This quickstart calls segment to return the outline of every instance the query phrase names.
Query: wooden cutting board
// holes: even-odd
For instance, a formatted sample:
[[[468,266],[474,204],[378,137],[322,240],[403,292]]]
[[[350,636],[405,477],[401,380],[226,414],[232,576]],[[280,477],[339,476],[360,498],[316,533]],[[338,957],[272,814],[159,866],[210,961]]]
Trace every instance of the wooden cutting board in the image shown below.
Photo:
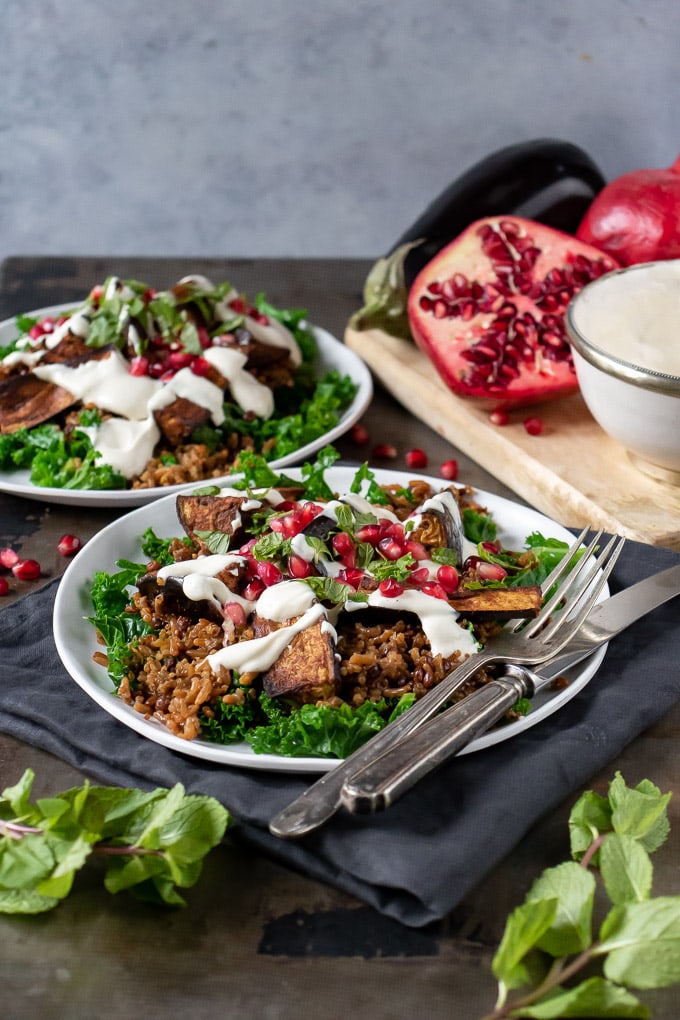
[[[529,436],[522,423],[533,411],[511,412],[511,422],[502,428],[489,423],[488,412],[454,395],[441,380],[432,365],[412,342],[395,338],[379,330],[355,331],[349,327],[345,334],[346,345],[359,354],[386,389],[413,414],[496,477],[533,506],[567,527],[597,526],[641,542],[680,550],[680,488],[645,476],[632,465],[624,449],[604,433],[591,416],[580,395],[542,405],[533,412],[543,420],[545,427],[540,436]]]

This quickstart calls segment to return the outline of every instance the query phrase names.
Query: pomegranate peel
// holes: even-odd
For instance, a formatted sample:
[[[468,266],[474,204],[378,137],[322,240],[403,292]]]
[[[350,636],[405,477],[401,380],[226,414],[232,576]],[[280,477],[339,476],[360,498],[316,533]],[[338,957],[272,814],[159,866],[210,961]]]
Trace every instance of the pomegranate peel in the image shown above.
[[[680,257],[680,155],[670,167],[663,169],[643,169],[627,173],[615,179],[605,186],[589,207],[577,230],[577,237],[611,255],[623,265],[676,258]]]
[[[433,363],[446,385],[458,395],[475,398],[495,410],[532,404],[568,395],[578,389],[563,315],[572,297],[591,281],[618,266],[611,257],[565,233],[519,217],[501,216],[477,220],[432,260],[416,278],[409,294],[408,315],[414,341]]]

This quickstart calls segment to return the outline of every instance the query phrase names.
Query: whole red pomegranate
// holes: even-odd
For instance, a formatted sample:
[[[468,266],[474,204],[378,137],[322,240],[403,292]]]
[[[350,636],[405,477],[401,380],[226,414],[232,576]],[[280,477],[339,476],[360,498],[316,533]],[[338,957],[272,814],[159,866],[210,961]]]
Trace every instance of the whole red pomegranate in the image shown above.
[[[590,281],[618,266],[612,258],[562,232],[519,217],[499,216],[475,221],[428,264],[416,278],[409,293],[408,312],[413,339],[434,364],[445,383],[459,395],[476,398],[495,408],[522,406],[563,396],[578,389],[563,317],[570,299]]]
[[[664,169],[644,169],[627,173],[610,182],[592,202],[577,231],[577,237],[609,254],[623,265],[680,257],[680,155],[671,167]]]

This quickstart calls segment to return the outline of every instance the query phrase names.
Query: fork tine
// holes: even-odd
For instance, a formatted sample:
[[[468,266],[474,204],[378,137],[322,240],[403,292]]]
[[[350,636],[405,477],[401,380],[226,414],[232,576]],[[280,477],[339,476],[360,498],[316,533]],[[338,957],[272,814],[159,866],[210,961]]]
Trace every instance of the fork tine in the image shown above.
[[[580,579],[580,589],[566,600],[566,605],[560,614],[542,631],[542,636],[547,640],[557,631],[569,632],[567,638],[578,630],[586,618],[603,588],[623,548],[625,537],[613,535],[596,561],[592,565],[584,578],[574,578],[574,583]],[[573,588],[575,584],[567,583],[564,588]],[[602,571],[598,579],[597,572]]]
[[[560,564],[563,568],[562,574],[557,583],[550,586],[556,589],[544,603],[538,616],[530,624],[527,633],[531,634],[535,633],[551,618],[553,613],[560,605],[568,594],[580,583],[587,584],[581,580],[583,570],[589,568],[593,577],[597,570],[597,566],[592,566],[592,558],[602,537],[603,532],[601,528],[594,535],[585,547],[580,547],[573,551],[573,546],[564,556]],[[581,554],[574,562],[574,558],[580,551]]]
[[[573,558],[579,550],[587,534],[590,530],[589,526],[585,526],[572,545],[551,572],[544,580],[541,585],[542,592],[545,597],[551,589],[561,578],[568,569]]]
[[[557,585],[557,589],[543,604],[537,616],[532,621],[518,620],[507,626],[507,633],[522,631],[526,636],[531,636],[538,632],[550,619],[554,611],[564,599],[566,592],[573,588],[580,573],[587,564],[603,534],[602,530],[597,531],[584,550],[582,543],[583,537],[590,530],[586,527],[541,586],[544,597]],[[574,561],[574,557],[580,552],[583,554]]]

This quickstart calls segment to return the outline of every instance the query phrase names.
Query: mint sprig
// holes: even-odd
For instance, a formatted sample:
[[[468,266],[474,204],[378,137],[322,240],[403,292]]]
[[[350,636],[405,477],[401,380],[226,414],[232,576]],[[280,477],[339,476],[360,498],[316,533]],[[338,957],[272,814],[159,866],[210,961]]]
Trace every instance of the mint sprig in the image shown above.
[[[94,854],[108,861],[103,884],[111,894],[127,889],[142,900],[176,906],[186,905],[178,889],[193,886],[200,876],[204,856],[221,841],[231,818],[225,808],[210,796],[186,795],[181,784],[147,793],[137,789],[83,785],[48,798],[30,801],[34,772],[28,769],[16,785],[5,789],[0,797],[0,913],[35,914],[51,910],[70,893],[77,873]]]
[[[680,896],[652,897],[653,866],[650,855],[664,843],[669,831],[667,808],[670,797],[646,779],[631,789],[617,772],[605,797],[588,790],[574,805],[569,822],[572,859],[545,871],[532,885],[523,903],[510,916],[492,966],[499,985],[496,1007],[483,1020],[527,1017],[548,1020],[566,1017],[644,1018],[651,1016],[648,1007],[630,991],[665,987],[680,981]],[[589,976],[577,983],[579,975],[587,965]],[[601,966],[601,973],[592,974],[595,965]]]

